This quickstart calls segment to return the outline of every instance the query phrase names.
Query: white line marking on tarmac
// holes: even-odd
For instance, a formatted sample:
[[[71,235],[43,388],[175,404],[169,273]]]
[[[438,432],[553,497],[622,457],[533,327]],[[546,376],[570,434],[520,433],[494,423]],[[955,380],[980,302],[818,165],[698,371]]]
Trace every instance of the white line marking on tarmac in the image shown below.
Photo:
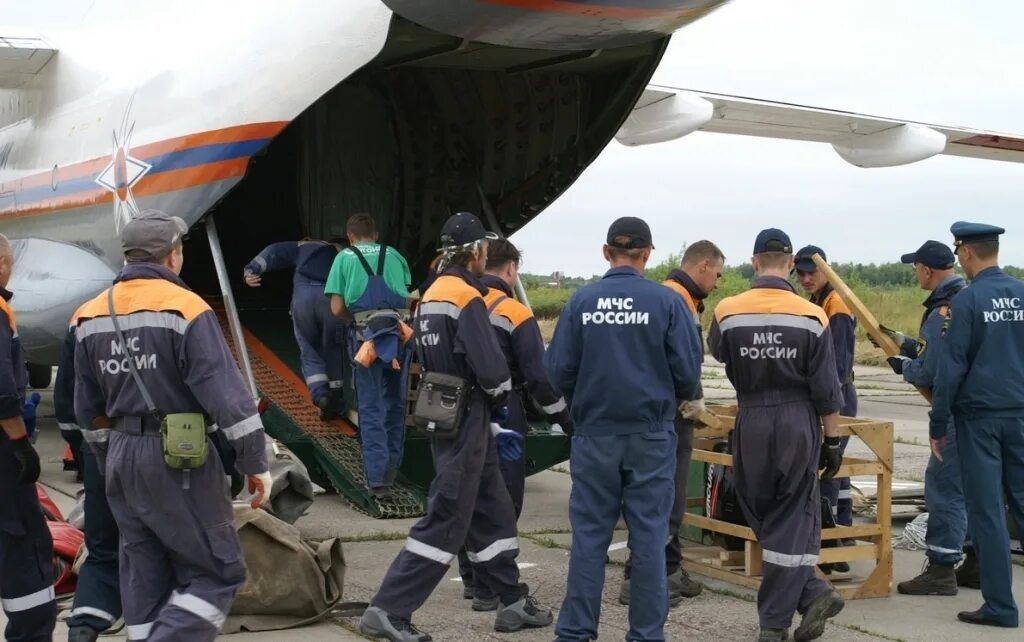
[[[607,551],[610,553],[614,551],[625,549],[628,545],[628,541],[623,541],[621,542],[613,543],[608,547]]]
[[[534,563],[525,562],[519,563],[517,561],[517,565],[520,570],[525,569],[532,568],[538,565]],[[455,577],[449,578],[449,581],[457,582],[461,582],[462,580],[461,576],[457,576]]]

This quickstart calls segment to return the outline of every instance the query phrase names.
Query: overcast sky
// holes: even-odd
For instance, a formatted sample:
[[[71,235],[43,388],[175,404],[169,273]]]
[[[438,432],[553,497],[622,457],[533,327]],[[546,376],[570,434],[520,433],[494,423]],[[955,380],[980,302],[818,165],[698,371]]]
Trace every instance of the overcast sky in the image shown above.
[[[606,270],[600,251],[609,222],[622,215],[639,215],[650,223],[656,243],[655,263],[687,243],[707,237],[720,245],[732,265],[748,261],[757,230],[775,225],[787,231],[797,247],[810,243],[822,246],[832,261],[886,262],[917,248],[927,238],[950,242],[949,225],[955,220],[975,220],[1004,226],[1003,262],[1024,266],[1024,164],[940,156],[899,168],[860,169],[844,162],[829,145],[697,132],[678,141],[629,149],[613,141],[567,192],[512,239],[525,250],[524,272],[547,274],[558,269],[570,275],[588,275]],[[843,0],[736,0],[676,34],[652,81],[659,84],[861,112],[943,125],[972,127],[1024,135],[1024,37],[1024,3],[1017,0]]]

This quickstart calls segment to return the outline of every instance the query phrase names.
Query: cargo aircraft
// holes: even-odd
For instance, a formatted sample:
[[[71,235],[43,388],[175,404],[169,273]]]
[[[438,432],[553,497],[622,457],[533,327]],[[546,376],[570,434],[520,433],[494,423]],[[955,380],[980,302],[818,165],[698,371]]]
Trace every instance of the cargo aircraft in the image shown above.
[[[258,291],[241,287],[241,267],[266,244],[281,239],[326,238],[341,233],[348,215],[366,211],[377,218],[382,238],[407,256],[415,274],[422,276],[434,255],[440,223],[453,211],[474,210],[496,233],[511,235],[557,199],[614,139],[627,146],[656,143],[703,131],[830,143],[843,159],[862,168],[917,163],[938,153],[1017,162],[1024,160],[1024,138],[971,129],[940,126],[648,84],[674,32],[723,6],[728,0],[350,0],[327,2],[219,1],[49,0],[5,8],[1,21],[17,16],[17,24],[0,25],[0,230],[13,241],[17,262],[10,288],[34,387],[47,385],[70,316],[79,304],[108,285],[123,263],[117,236],[122,224],[146,207],[181,215],[194,229],[188,242],[184,277],[195,290],[222,300],[228,335],[250,347],[239,356],[255,396],[274,386],[256,383],[266,362],[279,361],[296,370],[287,311],[288,277],[268,278]],[[249,361],[254,344],[264,348],[255,367]]]

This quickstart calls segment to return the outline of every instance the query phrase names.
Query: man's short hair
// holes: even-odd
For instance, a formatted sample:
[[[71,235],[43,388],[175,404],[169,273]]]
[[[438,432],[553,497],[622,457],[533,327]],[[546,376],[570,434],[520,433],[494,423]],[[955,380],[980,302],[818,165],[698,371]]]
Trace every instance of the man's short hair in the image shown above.
[[[785,269],[789,266],[789,261],[793,258],[792,254],[785,252],[766,252],[755,255],[758,259],[762,268],[773,269]]]
[[[346,226],[346,232],[354,237],[358,239],[367,239],[371,238],[377,233],[375,221],[372,217],[364,213],[360,213],[351,216],[348,220]]]
[[[638,248],[624,249],[614,245],[629,245],[632,241],[631,237],[627,236],[616,236],[614,239],[614,244],[608,244],[608,251],[611,258],[616,259],[626,257],[632,260],[637,260],[642,256],[643,252],[646,248]]]
[[[984,260],[992,259],[998,255],[999,247],[999,241],[997,240],[974,242],[969,244],[972,251],[979,259]]]
[[[486,264],[486,270],[491,271],[503,268],[510,263],[514,263],[518,267],[521,261],[521,252],[516,246],[506,239],[498,239],[489,241],[488,248],[488,256]]]
[[[724,261],[724,254],[719,247],[709,240],[700,240],[686,247],[681,261],[682,265],[692,265],[701,261],[706,260],[713,262]]]

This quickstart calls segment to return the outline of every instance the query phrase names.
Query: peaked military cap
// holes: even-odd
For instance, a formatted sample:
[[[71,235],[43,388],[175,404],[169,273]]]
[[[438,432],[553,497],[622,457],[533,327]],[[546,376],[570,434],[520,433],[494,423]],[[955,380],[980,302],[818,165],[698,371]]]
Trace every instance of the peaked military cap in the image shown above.
[[[950,231],[954,238],[954,245],[958,246],[965,243],[976,243],[992,241],[997,241],[999,236],[1005,232],[1004,228],[988,224],[958,221],[951,226]]]

